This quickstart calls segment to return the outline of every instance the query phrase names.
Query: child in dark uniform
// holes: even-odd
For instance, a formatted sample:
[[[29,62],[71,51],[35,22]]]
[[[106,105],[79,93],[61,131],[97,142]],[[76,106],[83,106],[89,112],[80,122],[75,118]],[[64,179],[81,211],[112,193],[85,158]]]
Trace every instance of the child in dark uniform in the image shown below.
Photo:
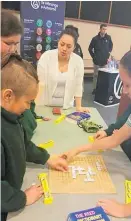
[[[21,190],[21,187],[26,167],[26,161],[44,165],[46,163],[52,168],[63,171],[67,170],[67,164],[65,160],[59,157],[53,158],[49,155],[47,151],[38,147],[32,142],[28,140],[24,129],[21,123],[21,115],[25,110],[30,109],[30,105],[32,101],[36,98],[38,90],[38,79],[37,74],[35,70],[31,64],[26,61],[22,60],[21,56],[14,54],[7,54],[2,61],[1,82],[1,121],[2,125],[1,132],[1,219],[2,221],[6,220],[8,212],[16,211],[22,208],[35,202],[42,196],[43,192],[41,187],[37,185],[32,186],[28,189],[24,191]]]

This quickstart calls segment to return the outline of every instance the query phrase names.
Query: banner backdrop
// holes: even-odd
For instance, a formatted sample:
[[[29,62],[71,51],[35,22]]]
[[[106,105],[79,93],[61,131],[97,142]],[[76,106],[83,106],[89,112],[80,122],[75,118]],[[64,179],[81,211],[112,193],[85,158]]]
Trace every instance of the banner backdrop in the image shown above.
[[[24,24],[24,33],[21,40],[21,56],[28,61],[31,62],[36,66],[38,61],[40,57],[43,52],[57,47],[57,42],[60,34],[63,28],[64,23],[65,7],[65,2],[60,1],[25,1],[21,1],[21,18]]]

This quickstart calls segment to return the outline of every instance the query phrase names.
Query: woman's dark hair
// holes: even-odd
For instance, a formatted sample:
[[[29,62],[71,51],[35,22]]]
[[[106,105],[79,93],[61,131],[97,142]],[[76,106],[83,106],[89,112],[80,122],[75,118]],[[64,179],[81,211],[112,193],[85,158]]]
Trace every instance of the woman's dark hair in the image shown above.
[[[121,58],[120,63],[124,68],[125,69],[126,69],[130,77],[131,77],[131,50],[129,51]]]
[[[20,35],[18,34],[22,35],[23,33],[23,25],[22,23],[17,16],[16,14],[15,16],[15,12],[11,10],[2,9],[1,14],[1,36],[4,37],[8,37],[14,35]]]
[[[77,44],[78,36],[75,30],[71,28],[65,28],[61,33],[59,38],[60,40],[62,36],[66,34],[67,35],[69,35],[73,37],[74,41],[74,45],[76,45]]]
[[[73,26],[74,25],[68,25],[64,28],[66,29],[70,28],[76,31],[76,32],[79,38],[78,28]]]

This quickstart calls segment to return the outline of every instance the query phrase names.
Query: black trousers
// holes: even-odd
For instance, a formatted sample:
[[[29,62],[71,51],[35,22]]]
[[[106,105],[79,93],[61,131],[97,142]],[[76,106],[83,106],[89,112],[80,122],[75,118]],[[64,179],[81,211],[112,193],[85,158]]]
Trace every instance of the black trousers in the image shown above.
[[[1,213],[1,221],[6,221],[7,219],[7,217],[8,213]]]
[[[131,162],[131,139],[128,139],[128,140],[122,143],[121,146],[123,150]]]

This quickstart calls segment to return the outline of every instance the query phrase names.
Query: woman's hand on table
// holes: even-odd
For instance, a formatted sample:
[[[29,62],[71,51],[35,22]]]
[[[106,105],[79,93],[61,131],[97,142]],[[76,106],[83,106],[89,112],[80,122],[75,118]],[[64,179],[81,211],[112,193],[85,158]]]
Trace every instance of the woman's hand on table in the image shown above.
[[[88,108],[84,107],[76,107],[76,111],[79,112],[91,113],[90,112],[90,110]]]
[[[67,172],[68,170],[68,165],[66,159],[62,158],[61,156],[57,156],[53,157],[51,156],[47,162],[47,163],[49,166],[50,167],[53,169],[64,172]]]
[[[94,139],[97,140],[99,140],[105,137],[107,137],[107,135],[105,131],[103,130],[98,131],[94,136]]]

